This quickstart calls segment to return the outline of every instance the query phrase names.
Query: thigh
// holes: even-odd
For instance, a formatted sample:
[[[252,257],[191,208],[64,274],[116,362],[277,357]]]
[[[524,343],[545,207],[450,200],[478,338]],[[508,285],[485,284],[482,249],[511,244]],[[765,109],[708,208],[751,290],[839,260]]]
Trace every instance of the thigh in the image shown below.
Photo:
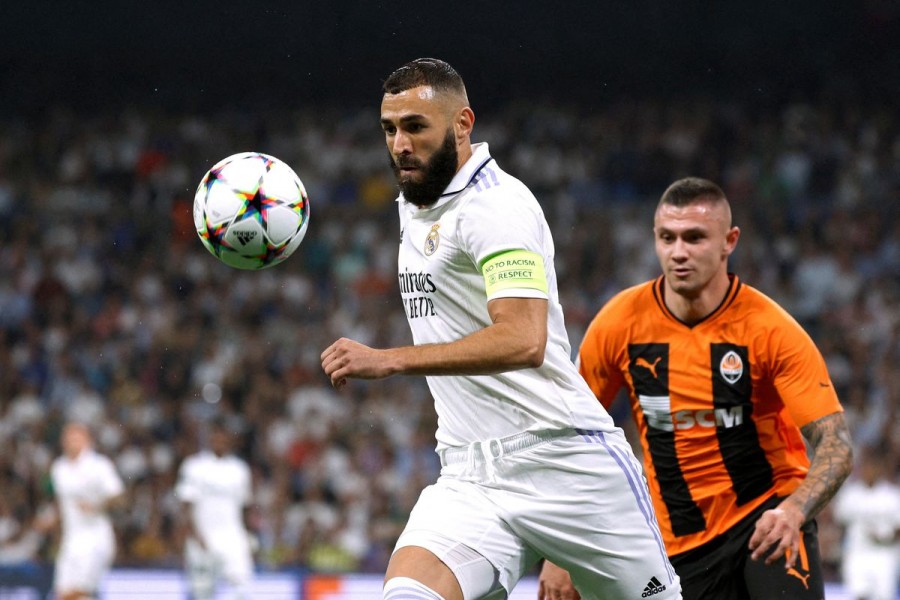
[[[731,561],[721,560],[716,556],[710,556],[701,561],[691,563],[677,564],[676,569],[680,577],[683,600],[749,600],[748,592],[741,577],[736,576],[739,571],[732,565]]]
[[[114,549],[109,547],[105,544],[96,544],[77,547],[70,546],[61,550],[56,564],[55,581],[55,588],[60,591],[69,590],[76,590],[91,592],[97,589],[102,578],[111,565]]]
[[[679,598],[678,578],[668,560],[641,469],[624,437],[606,433],[594,433],[589,436],[561,439],[518,456],[515,477],[509,477],[523,483],[521,489],[509,489],[502,502],[512,529],[541,555],[568,570],[577,589],[585,600],[596,598],[639,599],[651,597],[658,599]]]
[[[751,600],[767,600],[771,598],[779,598],[801,600],[821,600],[824,596],[824,584],[816,523],[813,521],[804,525],[802,529],[800,549],[794,567],[786,570],[782,559],[771,565],[750,559],[748,550],[743,572],[745,581]]]
[[[230,583],[237,584],[245,582],[251,578],[253,570],[252,556],[248,539],[243,536],[229,536],[223,538],[212,540],[209,548],[210,554],[214,556],[216,565],[219,571]]]
[[[463,545],[488,560],[497,572],[490,576],[497,580],[478,582],[480,587],[491,588],[497,583],[510,592],[521,577],[539,558],[509,527],[502,517],[500,508],[488,497],[483,485],[442,475],[437,482],[423,490],[397,543],[396,555],[399,549],[412,546],[426,549],[442,561],[451,561],[448,555],[456,545]]]

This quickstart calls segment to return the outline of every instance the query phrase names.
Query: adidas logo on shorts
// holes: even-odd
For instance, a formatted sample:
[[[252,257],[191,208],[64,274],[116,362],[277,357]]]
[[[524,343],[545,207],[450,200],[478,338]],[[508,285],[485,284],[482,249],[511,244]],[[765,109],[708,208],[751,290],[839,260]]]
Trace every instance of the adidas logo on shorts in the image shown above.
[[[657,594],[661,593],[666,590],[666,586],[662,584],[655,576],[650,579],[642,594],[642,598],[647,598]]]

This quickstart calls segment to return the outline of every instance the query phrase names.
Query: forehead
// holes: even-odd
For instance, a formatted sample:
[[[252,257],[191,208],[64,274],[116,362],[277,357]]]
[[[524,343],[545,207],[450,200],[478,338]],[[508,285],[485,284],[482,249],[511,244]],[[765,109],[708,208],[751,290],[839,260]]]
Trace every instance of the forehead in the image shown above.
[[[74,440],[80,440],[88,438],[88,433],[86,428],[82,426],[78,425],[68,425],[64,431],[64,436],[69,439]]]
[[[726,228],[728,218],[724,203],[701,201],[684,206],[677,206],[669,204],[663,204],[659,206],[655,214],[654,223],[656,228],[663,228],[671,230],[692,229],[700,228],[705,229],[717,227]]]
[[[395,94],[384,94],[381,106],[381,119],[394,121],[413,116],[419,116],[427,118],[434,118],[442,114],[443,109],[432,86],[425,85],[412,88]]]

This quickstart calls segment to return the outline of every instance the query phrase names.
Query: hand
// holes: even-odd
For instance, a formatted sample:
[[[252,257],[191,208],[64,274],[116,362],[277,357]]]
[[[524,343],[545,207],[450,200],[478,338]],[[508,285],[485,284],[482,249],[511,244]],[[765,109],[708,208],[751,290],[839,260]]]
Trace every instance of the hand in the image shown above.
[[[545,559],[540,575],[539,580],[538,600],[580,600],[580,595],[574,587],[567,571]]]
[[[345,338],[341,338],[328,347],[321,355],[322,367],[325,372],[330,378],[334,388],[339,389],[346,384],[346,378],[351,377],[366,379],[378,379],[392,375],[393,371],[386,364],[385,355],[386,351],[373,349],[358,342]]]
[[[95,514],[100,512],[100,506],[87,500],[83,499],[78,499],[76,503],[79,509],[84,513],[90,515]]]
[[[765,558],[765,565],[775,564],[780,557],[785,556],[785,568],[789,569],[793,567],[797,559],[801,536],[800,529],[804,520],[801,512],[784,501],[777,508],[765,511],[757,522],[749,543],[752,560],[759,560]]]

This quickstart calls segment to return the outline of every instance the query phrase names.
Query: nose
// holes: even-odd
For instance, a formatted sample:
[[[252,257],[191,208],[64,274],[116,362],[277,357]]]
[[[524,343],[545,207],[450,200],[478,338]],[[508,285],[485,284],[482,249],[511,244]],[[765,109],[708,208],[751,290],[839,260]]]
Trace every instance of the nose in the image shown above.
[[[688,256],[687,245],[681,238],[677,238],[672,246],[672,251],[671,255],[673,260],[680,262],[687,260]]]
[[[391,148],[392,153],[396,156],[403,154],[408,154],[412,153],[412,144],[410,138],[400,130],[393,137]]]

